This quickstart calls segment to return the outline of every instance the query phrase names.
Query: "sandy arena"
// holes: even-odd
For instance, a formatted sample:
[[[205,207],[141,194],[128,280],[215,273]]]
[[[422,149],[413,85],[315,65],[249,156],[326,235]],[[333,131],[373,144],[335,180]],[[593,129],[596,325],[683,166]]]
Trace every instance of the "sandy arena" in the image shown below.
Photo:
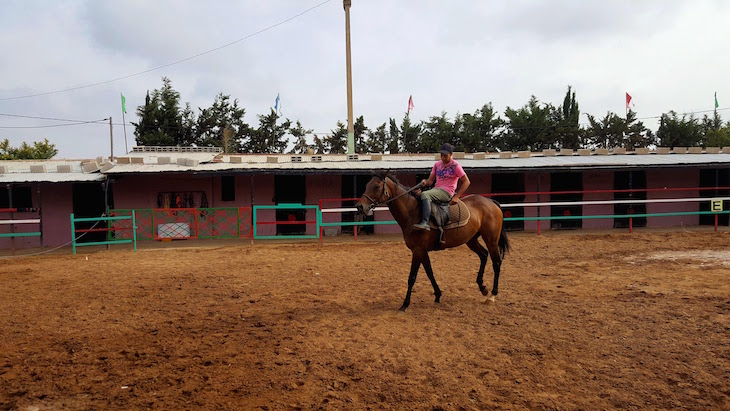
[[[497,304],[484,304],[475,282],[479,259],[465,247],[430,254],[443,295],[439,304],[433,302],[433,289],[421,269],[409,310],[398,312],[406,292],[410,255],[402,241],[373,240],[287,244],[228,242],[219,247],[97,251],[81,249],[80,254],[0,259],[0,410],[224,409],[229,410],[300,410],[323,409],[371,410],[598,409],[730,409],[730,232],[675,232],[510,234],[512,250],[504,261]],[[489,263],[485,281],[491,289],[492,273]]]

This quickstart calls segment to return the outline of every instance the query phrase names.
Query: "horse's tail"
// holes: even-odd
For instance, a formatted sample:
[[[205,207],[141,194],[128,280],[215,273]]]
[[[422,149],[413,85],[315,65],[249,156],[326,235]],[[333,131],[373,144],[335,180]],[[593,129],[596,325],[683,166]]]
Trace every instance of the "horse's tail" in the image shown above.
[[[498,246],[501,259],[504,259],[505,255],[510,249],[510,245],[504,225],[504,222],[502,221],[501,233],[498,242]],[[491,199],[495,204],[499,207],[500,211],[503,211],[501,205],[497,200]]]

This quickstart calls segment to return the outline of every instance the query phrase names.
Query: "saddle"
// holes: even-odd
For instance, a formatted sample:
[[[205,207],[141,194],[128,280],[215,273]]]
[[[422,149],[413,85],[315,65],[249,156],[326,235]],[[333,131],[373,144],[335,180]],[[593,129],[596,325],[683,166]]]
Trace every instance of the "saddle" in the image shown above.
[[[444,236],[445,230],[461,227],[467,224],[470,217],[470,213],[468,207],[459,198],[456,204],[452,205],[448,202],[444,202],[432,201],[431,206],[431,216],[429,223],[432,229],[438,229],[440,233],[439,240],[440,245],[445,244]]]

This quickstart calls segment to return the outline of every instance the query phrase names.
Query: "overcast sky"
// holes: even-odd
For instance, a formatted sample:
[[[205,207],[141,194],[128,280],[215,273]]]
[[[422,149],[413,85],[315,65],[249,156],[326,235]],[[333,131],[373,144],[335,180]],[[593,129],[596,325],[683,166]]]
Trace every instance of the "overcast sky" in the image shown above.
[[[401,121],[411,94],[415,105],[410,118],[417,122],[445,112],[451,120],[456,113],[472,113],[490,101],[501,116],[507,107],[520,108],[533,96],[559,107],[569,84],[574,88],[581,112],[581,123],[587,122],[586,113],[602,118],[610,111],[624,116],[626,91],[633,97],[634,109],[647,127],[657,130],[657,116],[670,110],[702,116],[714,108],[713,94],[717,92],[722,118],[730,119],[730,67],[730,0],[691,0],[591,1],[583,0],[352,0],[351,17],[354,111],[372,130],[392,117]],[[87,1],[77,0],[3,0],[0,25],[0,140],[8,138],[13,146],[46,138],[59,148],[58,158],[86,158],[110,155],[109,124],[72,124],[61,121],[6,116],[13,115],[84,121],[114,117],[114,155],[125,153],[120,94],[127,96],[127,148],[134,146],[133,121],[147,91],[162,87],[162,76],[170,78],[174,89],[195,109],[209,107],[220,91],[240,101],[249,124],[258,125],[257,115],[269,113],[278,92],[281,97],[282,115],[318,133],[329,133],[339,120],[346,124],[345,16],[341,0],[238,0],[232,1],[167,0]],[[207,51],[211,52],[171,65]]]

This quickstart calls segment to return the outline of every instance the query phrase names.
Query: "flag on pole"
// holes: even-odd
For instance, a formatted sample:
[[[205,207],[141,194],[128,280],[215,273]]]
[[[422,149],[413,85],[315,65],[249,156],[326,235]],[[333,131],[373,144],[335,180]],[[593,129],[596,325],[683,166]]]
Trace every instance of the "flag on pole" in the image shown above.
[[[632,98],[626,91],[626,108],[628,109]]]
[[[716,91],[714,95],[715,99],[715,108],[716,110],[719,106],[717,98],[717,93]]]
[[[275,100],[275,112],[277,112],[278,114],[279,110],[280,98],[279,93],[277,93],[277,96]]]
[[[127,113],[126,106],[126,100],[124,95],[120,93],[121,97],[121,99],[122,109],[123,113]]]
[[[409,113],[412,109],[413,111],[414,106],[412,98],[412,94],[409,98],[408,105],[407,113]]]

